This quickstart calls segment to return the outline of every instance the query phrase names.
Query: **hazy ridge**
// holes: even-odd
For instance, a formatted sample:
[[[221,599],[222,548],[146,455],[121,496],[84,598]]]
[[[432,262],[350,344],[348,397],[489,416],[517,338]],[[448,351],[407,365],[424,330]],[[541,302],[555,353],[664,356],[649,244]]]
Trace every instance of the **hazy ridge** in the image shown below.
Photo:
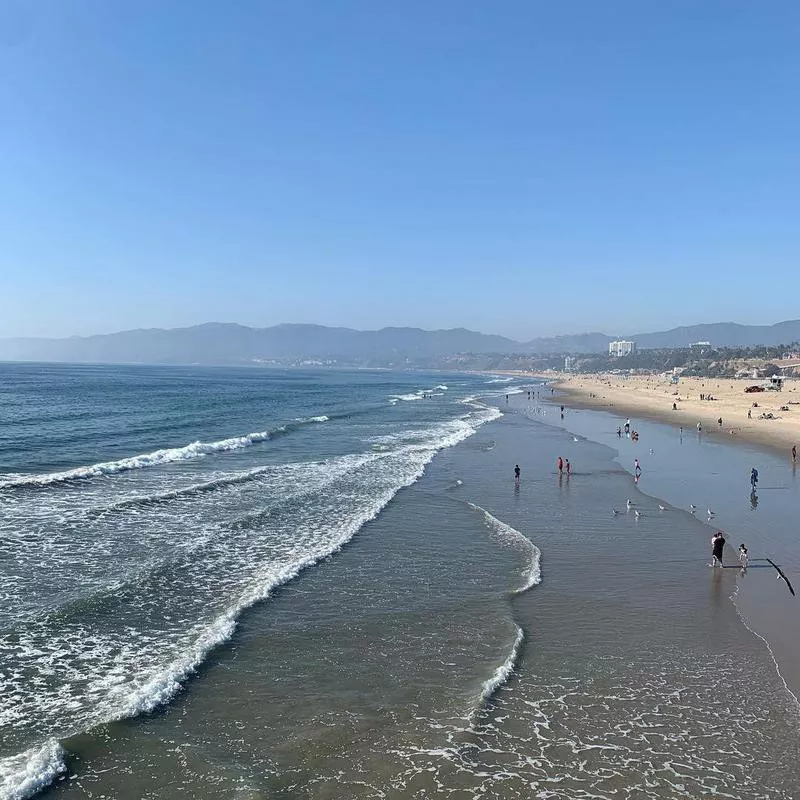
[[[389,327],[374,331],[306,324],[283,324],[271,327],[257,328],[225,323],[209,323],[185,328],[131,330],[111,334],[63,338],[13,338],[0,340],[0,360],[105,363],[224,364],[314,360],[349,363],[413,364],[416,360],[448,356],[461,353],[515,353],[520,354],[597,353],[606,351],[609,340],[622,337],[597,332],[536,339],[521,342],[497,335],[489,335],[462,328],[430,331],[417,328]],[[667,331],[627,335],[641,348],[683,347],[698,341],[707,341],[716,346],[777,345],[800,341],[800,320],[790,320],[767,326],[743,325],[728,322],[679,327]]]

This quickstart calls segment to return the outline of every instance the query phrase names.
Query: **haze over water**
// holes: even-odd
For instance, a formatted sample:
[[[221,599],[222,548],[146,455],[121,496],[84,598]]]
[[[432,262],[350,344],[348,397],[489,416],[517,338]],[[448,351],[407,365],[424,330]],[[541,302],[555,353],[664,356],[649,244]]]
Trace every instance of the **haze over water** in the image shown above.
[[[25,797],[45,787],[68,797],[550,797],[557,798],[794,797],[798,791],[797,705],[780,680],[767,647],[743,626],[731,601],[736,573],[706,569],[708,527],[682,513],[611,516],[636,491],[610,449],[552,427],[553,411],[514,392],[517,382],[486,377],[400,373],[4,365],[3,372],[0,496],[1,617],[0,797]],[[569,455],[575,473],[560,482],[552,466],[557,455]],[[513,464],[523,467],[519,491],[513,485]]]

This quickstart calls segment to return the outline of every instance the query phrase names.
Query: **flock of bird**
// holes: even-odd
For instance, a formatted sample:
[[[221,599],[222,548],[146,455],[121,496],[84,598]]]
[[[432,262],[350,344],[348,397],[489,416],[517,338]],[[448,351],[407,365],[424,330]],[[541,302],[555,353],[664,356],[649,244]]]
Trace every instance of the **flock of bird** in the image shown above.
[[[626,502],[626,511],[629,512],[633,509],[636,519],[638,519],[645,515],[637,508],[629,497]],[[716,517],[716,513],[709,508],[707,510],[707,517],[709,521]],[[694,515],[696,512],[697,508],[694,504],[690,504],[688,511]],[[661,513],[667,511],[667,507],[661,504],[658,504],[658,508]],[[620,513],[618,509],[612,507],[612,516],[616,516]]]

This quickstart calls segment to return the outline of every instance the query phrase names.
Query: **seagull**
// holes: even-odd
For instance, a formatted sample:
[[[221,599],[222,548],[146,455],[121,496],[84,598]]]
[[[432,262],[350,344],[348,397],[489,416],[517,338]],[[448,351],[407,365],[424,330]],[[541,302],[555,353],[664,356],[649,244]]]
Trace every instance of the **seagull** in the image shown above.
[[[641,512],[637,509],[636,511],[635,509],[635,516],[637,520],[642,516]]]
[[[615,516],[619,514],[619,512],[616,508],[612,508],[612,516]]]
[[[652,448],[651,447],[649,451],[650,455],[653,455],[654,453],[654,449]]]
[[[663,512],[664,511],[666,510],[666,507],[663,505],[659,504],[659,510]]]
[[[579,441],[578,437],[573,436],[573,440],[574,442],[578,442]]]
[[[696,510],[696,506],[694,504],[690,504],[689,511],[690,509],[690,513],[694,514]]]
[[[627,499],[626,504],[627,511],[628,510],[630,510],[635,504],[632,503],[630,499]]]
[[[708,517],[711,518],[715,516],[716,516],[716,512],[712,511],[709,507],[707,510]]]

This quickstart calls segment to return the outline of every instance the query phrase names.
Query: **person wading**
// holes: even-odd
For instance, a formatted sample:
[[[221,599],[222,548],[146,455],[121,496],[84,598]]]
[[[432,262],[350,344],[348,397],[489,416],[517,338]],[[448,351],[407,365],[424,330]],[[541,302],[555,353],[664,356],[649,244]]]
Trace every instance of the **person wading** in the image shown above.
[[[712,566],[715,567],[718,565],[722,568],[724,566],[723,561],[723,551],[726,540],[725,539],[722,531],[718,531],[712,538]]]

